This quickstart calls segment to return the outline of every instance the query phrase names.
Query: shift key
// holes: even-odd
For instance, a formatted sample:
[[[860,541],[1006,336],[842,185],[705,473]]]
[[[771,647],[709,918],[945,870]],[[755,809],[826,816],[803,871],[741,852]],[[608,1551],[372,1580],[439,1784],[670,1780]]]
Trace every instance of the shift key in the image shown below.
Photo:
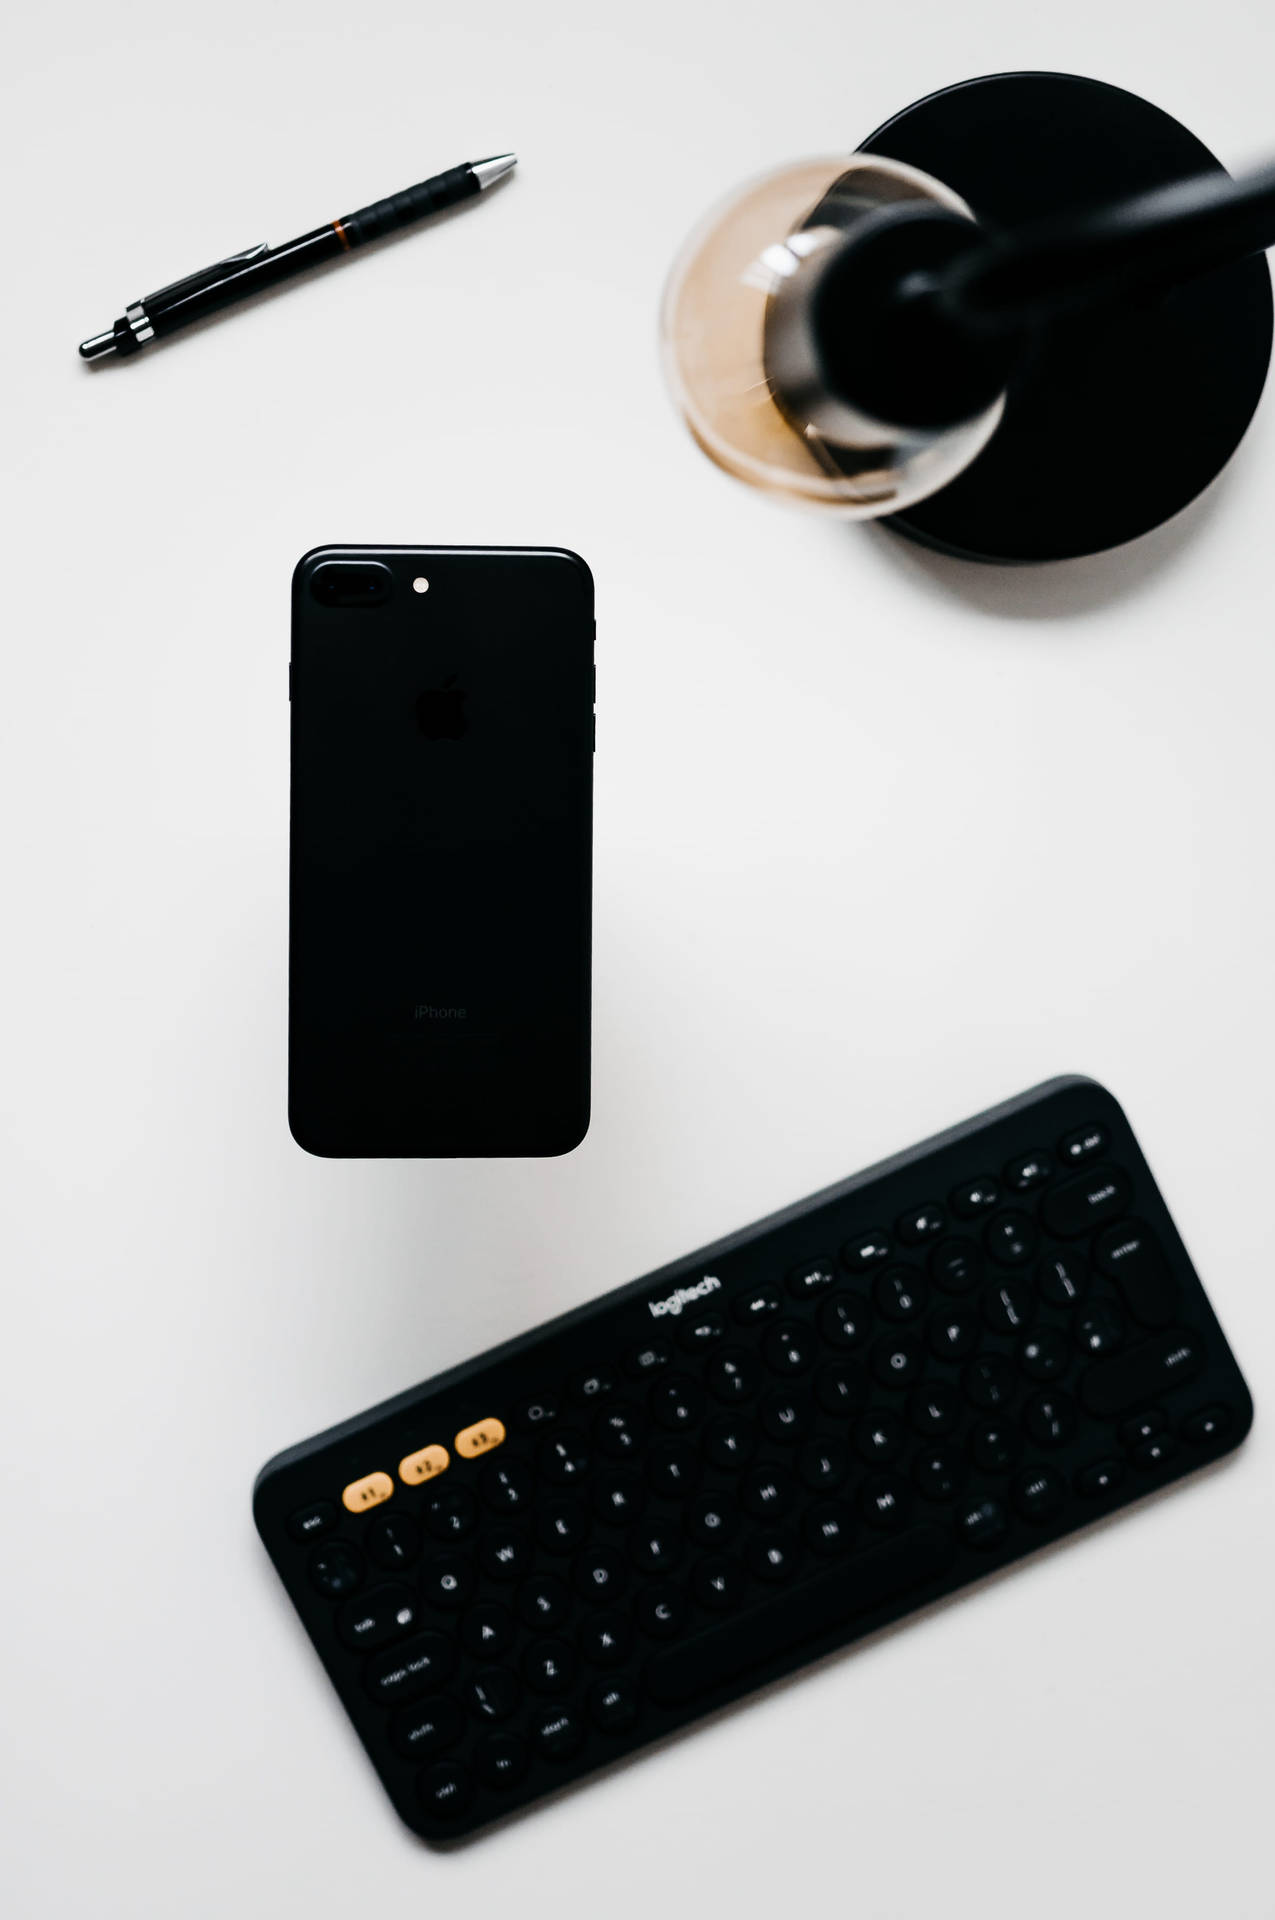
[[[1132,1350],[1095,1363],[1080,1380],[1080,1397],[1087,1410],[1100,1417],[1112,1418],[1133,1407],[1152,1400],[1198,1374],[1204,1366],[1203,1344],[1197,1335],[1183,1330],[1171,1330],[1156,1334]]]

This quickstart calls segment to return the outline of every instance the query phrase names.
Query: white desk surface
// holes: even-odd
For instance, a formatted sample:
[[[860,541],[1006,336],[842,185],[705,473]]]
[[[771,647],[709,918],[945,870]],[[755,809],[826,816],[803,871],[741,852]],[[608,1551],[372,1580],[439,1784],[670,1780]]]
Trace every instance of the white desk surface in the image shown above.
[[[661,391],[654,322],[663,275],[688,226],[740,178],[789,156],[850,146],[918,94],[986,70],[1052,66],[1127,84],[1182,117],[1233,166],[1271,154],[1270,19],[1258,0],[1081,0],[1043,14],[1010,1],[526,3],[28,6],[9,23],[0,130],[8,158],[3,732],[5,1165],[0,1896],[13,1920],[338,1920],[387,1912],[640,1919],[713,1907],[744,1920],[804,1907],[877,1919],[1270,1919],[1275,1493],[1271,1096],[1274,415],[1269,401],[1222,482],[1162,533],[1094,562],[998,573],[929,558],[886,533],[794,516],[725,480],[691,446]],[[1137,1127],[1260,1405],[1253,1439],[1226,1465],[452,1854],[433,1854],[399,1827],[271,1571],[248,1517],[254,1471],[276,1449],[1051,1074],[1077,1068],[1109,1082]],[[599,586],[594,1120],[582,1149],[550,1163],[320,1163],[295,1148],[284,1125],[289,573],[304,548],[331,539],[569,544],[589,558]],[[512,146],[522,168],[490,202],[122,366],[86,371],[74,349],[140,291],[264,236],[276,241],[460,159]]]

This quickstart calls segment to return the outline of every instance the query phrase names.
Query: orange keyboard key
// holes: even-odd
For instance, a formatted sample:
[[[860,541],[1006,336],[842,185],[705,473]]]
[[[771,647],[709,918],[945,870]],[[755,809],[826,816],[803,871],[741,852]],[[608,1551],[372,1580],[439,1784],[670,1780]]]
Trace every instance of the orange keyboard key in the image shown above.
[[[390,1498],[394,1490],[394,1483],[390,1475],[382,1471],[374,1471],[347,1485],[342,1492],[342,1503],[349,1512],[358,1513],[379,1505]]]
[[[506,1431],[501,1420],[494,1418],[489,1418],[470,1425],[456,1434],[454,1443],[457,1453],[468,1460],[477,1457],[504,1443]]]
[[[441,1474],[450,1465],[450,1455],[445,1447],[435,1444],[431,1444],[407,1455],[399,1463],[399,1476],[406,1484],[419,1485]]]

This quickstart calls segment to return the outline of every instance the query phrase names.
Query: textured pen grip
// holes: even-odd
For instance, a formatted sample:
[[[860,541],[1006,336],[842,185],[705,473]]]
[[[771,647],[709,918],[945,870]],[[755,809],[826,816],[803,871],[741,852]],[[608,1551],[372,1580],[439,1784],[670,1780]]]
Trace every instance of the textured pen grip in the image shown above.
[[[479,181],[466,163],[374,203],[352,214],[342,216],[339,224],[352,248],[401,228],[430,214],[438,212],[480,192]]]

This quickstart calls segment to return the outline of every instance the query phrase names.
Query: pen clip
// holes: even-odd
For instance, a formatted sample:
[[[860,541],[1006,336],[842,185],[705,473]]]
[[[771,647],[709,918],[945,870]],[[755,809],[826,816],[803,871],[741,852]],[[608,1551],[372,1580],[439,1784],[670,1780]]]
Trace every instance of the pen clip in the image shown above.
[[[143,304],[149,308],[155,302],[185,297],[225,277],[226,269],[257,260],[269,252],[268,243],[262,242],[228,256],[211,266],[196,272],[145,296]]]

